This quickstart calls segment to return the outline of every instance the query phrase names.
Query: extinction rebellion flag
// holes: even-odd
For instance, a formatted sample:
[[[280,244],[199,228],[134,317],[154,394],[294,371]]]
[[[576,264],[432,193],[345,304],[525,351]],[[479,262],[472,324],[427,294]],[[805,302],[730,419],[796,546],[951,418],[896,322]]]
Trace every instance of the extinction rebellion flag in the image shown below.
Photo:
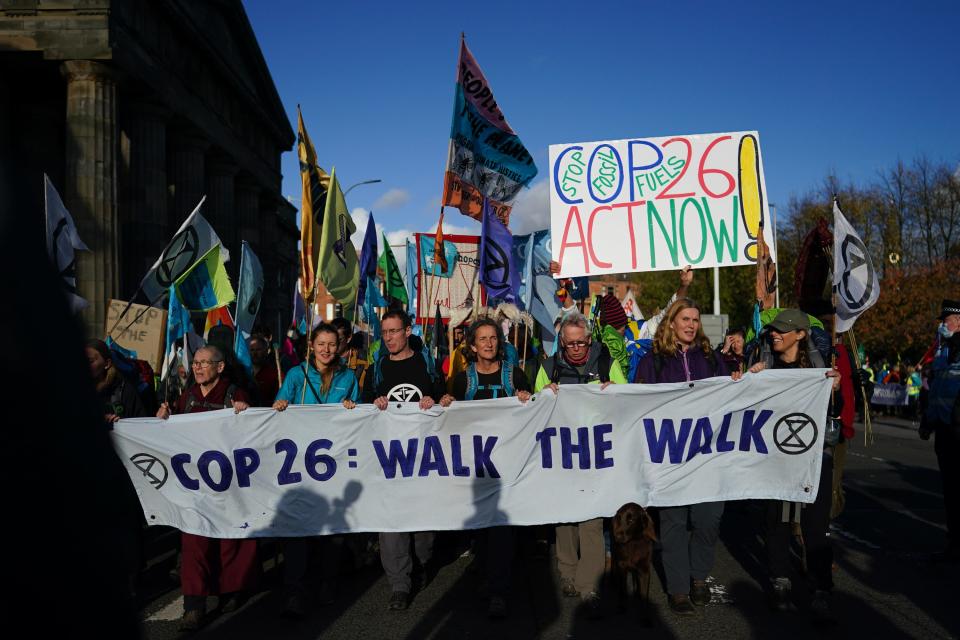
[[[462,38],[459,58],[454,107],[442,205],[458,207],[462,213],[480,221],[484,198],[488,198],[492,209],[505,225],[509,224],[510,204],[518,194],[538,173],[532,157],[506,120],[481,69]]]
[[[843,332],[849,330],[861,314],[875,304],[878,299],[880,291],[879,279],[868,250],[854,229],[843,215],[836,200],[834,200],[834,257],[833,288],[836,295],[836,332]]]

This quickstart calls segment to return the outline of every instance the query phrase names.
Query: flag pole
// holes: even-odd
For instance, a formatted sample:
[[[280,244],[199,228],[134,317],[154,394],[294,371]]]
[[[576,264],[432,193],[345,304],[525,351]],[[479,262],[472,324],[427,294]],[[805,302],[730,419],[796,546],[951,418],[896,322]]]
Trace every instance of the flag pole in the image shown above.
[[[167,294],[167,290],[165,290],[160,295],[152,301],[139,312],[132,322],[131,322],[121,331],[121,335],[130,329],[133,325],[137,323],[144,314],[157,303]],[[114,326],[108,333],[106,337],[112,338],[113,329],[116,327],[116,322]]]
[[[239,294],[243,289],[242,287],[244,279],[244,256],[243,245],[246,244],[245,241],[241,241],[241,254],[239,275],[237,285],[237,296],[235,302],[235,309],[234,316],[236,317],[237,306],[239,305]],[[237,326],[235,321],[235,330],[234,353],[237,354],[239,342],[241,338],[241,330],[239,326]]]

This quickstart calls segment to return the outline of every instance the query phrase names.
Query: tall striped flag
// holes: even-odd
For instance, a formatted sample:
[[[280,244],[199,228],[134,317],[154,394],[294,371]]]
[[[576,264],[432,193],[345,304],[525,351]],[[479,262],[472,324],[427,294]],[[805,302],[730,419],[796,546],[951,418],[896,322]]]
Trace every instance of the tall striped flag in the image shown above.
[[[298,136],[297,145],[302,185],[301,212],[301,280],[303,288],[303,296],[307,302],[313,302],[315,296],[323,220],[331,177],[318,166],[315,149],[308,134],[298,104]]]
[[[490,207],[506,226],[509,222],[511,203],[523,187],[528,185],[537,173],[537,168],[531,155],[506,120],[481,69],[461,36],[454,106],[442,204],[457,207],[462,213],[479,221],[482,216],[484,198],[490,199]]]

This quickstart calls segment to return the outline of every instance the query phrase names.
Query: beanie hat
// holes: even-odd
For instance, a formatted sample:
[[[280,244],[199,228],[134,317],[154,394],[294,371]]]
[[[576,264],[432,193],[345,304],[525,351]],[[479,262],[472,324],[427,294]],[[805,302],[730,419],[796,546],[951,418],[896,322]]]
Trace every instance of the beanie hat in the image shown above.
[[[600,314],[602,324],[609,325],[616,329],[620,329],[626,326],[628,322],[626,314],[620,301],[612,294],[608,293],[601,300],[601,307]]]

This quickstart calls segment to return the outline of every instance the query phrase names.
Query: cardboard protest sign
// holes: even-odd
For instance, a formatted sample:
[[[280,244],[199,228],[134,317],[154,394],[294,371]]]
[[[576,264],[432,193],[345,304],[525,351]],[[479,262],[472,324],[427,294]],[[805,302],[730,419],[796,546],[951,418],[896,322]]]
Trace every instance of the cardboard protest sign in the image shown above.
[[[161,371],[164,356],[165,336],[167,320],[167,310],[133,303],[125,317],[117,324],[117,320],[128,304],[121,300],[110,300],[107,312],[105,334],[113,338],[115,342],[124,348],[137,352],[137,358],[148,362],[155,371]],[[108,333],[113,327],[113,334]]]
[[[561,276],[574,276],[677,269],[689,264],[697,268],[756,264],[756,241],[761,229],[766,243],[774,253],[773,228],[769,221],[758,133],[754,131],[553,145],[549,148],[551,225],[553,237],[553,258],[561,264]]]
[[[477,271],[479,267],[479,249],[480,237],[468,235],[444,235],[444,245],[452,244],[457,249],[450,265],[450,277],[440,274],[432,275],[430,271],[421,268],[418,272],[418,298],[417,307],[420,317],[432,318],[439,303],[442,318],[449,320],[451,309],[473,308],[475,297],[481,295],[481,287],[477,281]],[[432,245],[434,234],[416,233],[416,244],[418,251],[418,264],[423,265],[425,260],[424,249],[428,244]],[[430,238],[430,243],[425,242],[425,237]],[[432,265],[432,256],[429,257]],[[485,299],[481,297],[480,303]]]

